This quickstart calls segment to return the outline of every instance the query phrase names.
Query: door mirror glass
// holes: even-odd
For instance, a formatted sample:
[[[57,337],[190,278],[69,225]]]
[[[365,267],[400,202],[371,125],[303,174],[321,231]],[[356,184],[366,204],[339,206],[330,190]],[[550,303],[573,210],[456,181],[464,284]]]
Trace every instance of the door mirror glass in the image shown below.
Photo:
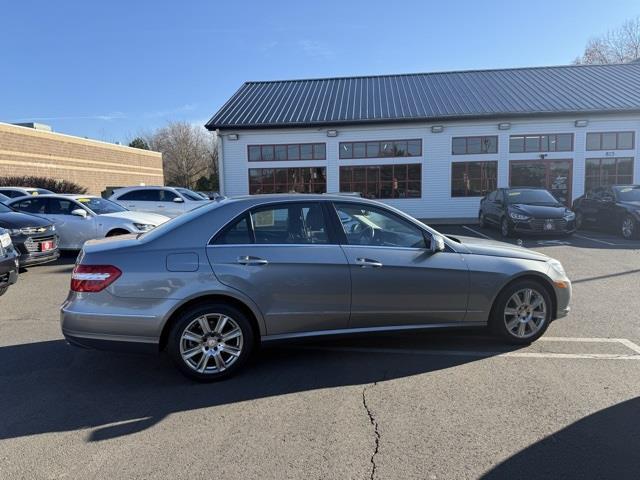
[[[75,209],[71,211],[71,215],[78,216],[84,218],[88,217],[87,216],[87,211],[82,209]]]
[[[431,239],[430,245],[430,249],[432,253],[434,253],[441,252],[445,250],[445,245],[444,238],[440,235],[434,234]]]
[[[185,201],[180,197],[175,197],[173,200],[174,203],[182,203]]]

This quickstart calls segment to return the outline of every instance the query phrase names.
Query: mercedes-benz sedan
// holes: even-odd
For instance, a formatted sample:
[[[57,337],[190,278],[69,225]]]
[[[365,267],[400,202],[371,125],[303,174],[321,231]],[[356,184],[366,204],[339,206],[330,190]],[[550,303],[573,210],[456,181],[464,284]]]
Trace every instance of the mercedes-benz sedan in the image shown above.
[[[335,195],[298,195],[292,194],[223,199],[194,210],[143,235],[109,238],[85,243],[73,272],[70,292],[61,309],[61,329],[69,343],[85,347],[137,349],[168,352],[178,368],[189,377],[203,381],[224,378],[239,370],[259,343],[308,336],[444,327],[487,326],[506,341],[524,345],[542,336],[551,321],[568,314],[572,286],[559,262],[545,255],[512,245],[473,238],[448,238],[398,210],[374,201]]]

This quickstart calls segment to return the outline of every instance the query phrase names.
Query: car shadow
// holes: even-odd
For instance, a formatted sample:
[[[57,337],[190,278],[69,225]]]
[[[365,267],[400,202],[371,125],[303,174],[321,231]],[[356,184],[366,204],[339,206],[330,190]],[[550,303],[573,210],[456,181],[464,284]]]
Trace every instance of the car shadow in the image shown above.
[[[38,434],[87,428],[92,429],[86,440],[91,442],[120,437],[150,428],[172,413],[306,391],[352,385],[365,385],[378,381],[417,375],[448,368],[478,360],[478,355],[448,354],[415,355],[410,351],[419,345],[423,348],[449,350],[456,348],[486,349],[493,352],[514,350],[469,332],[459,340],[449,334],[436,332],[363,337],[331,341],[299,342],[261,348],[244,371],[222,383],[200,384],[186,379],[175,370],[166,355],[153,356],[120,354],[79,349],[59,340],[0,347],[0,440]],[[394,345],[397,352],[373,351],[377,345]],[[372,347],[367,351],[357,351],[363,347]]]
[[[481,479],[488,480],[511,478],[548,479],[578,478],[583,479],[640,479],[640,455],[637,450],[640,440],[640,396],[594,413],[541,440],[509,458],[485,474]]]

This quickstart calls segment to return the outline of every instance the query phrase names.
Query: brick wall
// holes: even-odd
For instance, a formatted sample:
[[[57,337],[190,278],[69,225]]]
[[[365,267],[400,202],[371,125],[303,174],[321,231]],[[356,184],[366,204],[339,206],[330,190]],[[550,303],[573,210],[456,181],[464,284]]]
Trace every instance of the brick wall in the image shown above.
[[[163,185],[164,181],[161,153],[142,150],[103,142],[0,123],[0,176],[27,175],[45,176],[56,179],[72,181],[84,186],[93,194],[99,194],[107,186],[126,186],[143,184],[150,185]]]

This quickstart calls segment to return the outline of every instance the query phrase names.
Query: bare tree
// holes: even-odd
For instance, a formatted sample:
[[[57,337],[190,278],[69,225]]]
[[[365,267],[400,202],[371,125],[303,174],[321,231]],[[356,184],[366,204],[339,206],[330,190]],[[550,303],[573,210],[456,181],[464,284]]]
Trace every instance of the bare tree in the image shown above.
[[[171,122],[146,137],[150,148],[163,153],[163,164],[166,184],[194,188],[201,177],[208,177],[217,172],[217,150],[214,137],[204,128],[185,122]]]
[[[640,15],[634,19],[629,20],[620,27],[609,31],[604,35],[590,39],[582,56],[575,60],[575,64],[600,64],[623,63],[631,62],[640,58]]]

